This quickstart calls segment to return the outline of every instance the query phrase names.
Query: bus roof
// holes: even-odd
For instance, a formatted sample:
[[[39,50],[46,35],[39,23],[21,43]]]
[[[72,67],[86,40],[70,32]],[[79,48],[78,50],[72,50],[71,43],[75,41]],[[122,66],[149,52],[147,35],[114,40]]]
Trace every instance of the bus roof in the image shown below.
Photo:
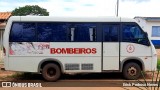
[[[42,21],[43,22],[45,21],[48,22],[46,21],[51,22],[55,21],[60,22],[121,22],[119,21],[124,22],[137,22],[133,19],[129,18],[113,17],[60,17],[46,16],[11,16],[9,20],[12,21],[38,21],[36,22],[40,21],[40,22]]]

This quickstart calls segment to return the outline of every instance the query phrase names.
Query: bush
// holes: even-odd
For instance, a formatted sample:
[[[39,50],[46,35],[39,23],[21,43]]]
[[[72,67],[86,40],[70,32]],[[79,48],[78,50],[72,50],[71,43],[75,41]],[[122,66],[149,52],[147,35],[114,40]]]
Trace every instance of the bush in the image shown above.
[[[159,71],[160,69],[160,57],[157,62],[157,67]]]

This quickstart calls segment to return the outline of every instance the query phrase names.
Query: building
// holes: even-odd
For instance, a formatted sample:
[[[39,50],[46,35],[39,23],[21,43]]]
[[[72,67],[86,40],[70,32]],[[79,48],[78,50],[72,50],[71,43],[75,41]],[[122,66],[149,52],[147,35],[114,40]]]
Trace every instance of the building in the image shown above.
[[[0,62],[2,59],[2,55],[3,57],[2,52],[2,48],[3,36],[3,32],[4,32],[7,21],[11,15],[11,12],[0,12]]]
[[[156,48],[159,48],[160,46],[160,17],[136,17],[133,19],[136,19],[143,29],[147,32],[149,37],[152,41],[152,42]]]

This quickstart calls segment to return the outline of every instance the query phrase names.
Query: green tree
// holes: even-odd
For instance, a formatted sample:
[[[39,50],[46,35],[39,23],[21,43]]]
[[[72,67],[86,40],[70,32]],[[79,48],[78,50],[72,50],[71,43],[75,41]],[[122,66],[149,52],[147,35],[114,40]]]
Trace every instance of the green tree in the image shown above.
[[[47,12],[47,10],[38,6],[39,5],[31,5],[33,6],[29,5],[27,5],[23,7],[16,8],[12,11],[12,15],[15,16],[23,16],[30,15],[43,16],[49,16],[49,12]]]

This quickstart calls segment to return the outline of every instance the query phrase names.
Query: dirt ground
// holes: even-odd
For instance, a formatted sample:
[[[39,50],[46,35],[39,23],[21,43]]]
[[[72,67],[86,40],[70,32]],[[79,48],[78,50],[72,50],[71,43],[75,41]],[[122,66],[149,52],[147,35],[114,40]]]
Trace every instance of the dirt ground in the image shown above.
[[[5,71],[1,70],[1,68],[4,68],[4,66],[5,65],[1,64],[0,65],[0,81],[4,81],[4,79],[7,79],[5,78],[13,75],[17,72],[8,71]]]
[[[124,88],[118,87],[49,87],[45,88],[47,87],[44,87],[40,88],[11,88],[13,89],[9,88],[2,88],[2,90],[11,90],[9,89],[14,90],[148,90],[145,88],[141,88],[141,89],[134,87],[128,87]],[[150,89],[151,90],[154,88]],[[157,90],[159,89],[154,89]]]

